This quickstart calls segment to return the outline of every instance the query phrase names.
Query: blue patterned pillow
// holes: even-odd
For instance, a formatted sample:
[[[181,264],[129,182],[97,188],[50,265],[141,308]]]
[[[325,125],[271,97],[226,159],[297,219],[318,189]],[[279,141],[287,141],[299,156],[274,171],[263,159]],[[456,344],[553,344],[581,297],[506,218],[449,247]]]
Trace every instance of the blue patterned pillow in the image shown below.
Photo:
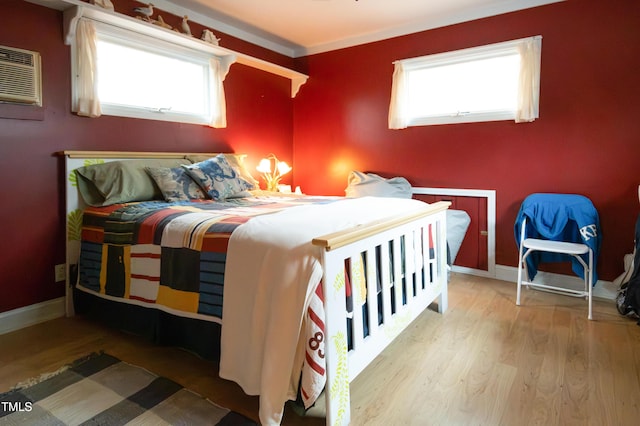
[[[189,176],[183,168],[179,167],[174,168],[156,167],[146,167],[145,170],[154,180],[162,193],[165,200],[170,202],[179,201],[187,201],[191,199],[205,199],[207,196],[197,183]]]
[[[223,200],[234,196],[248,190],[252,189],[253,185],[240,177],[233,167],[229,163],[223,155],[219,155],[209,159],[195,164],[182,166],[195,182],[214,200]]]

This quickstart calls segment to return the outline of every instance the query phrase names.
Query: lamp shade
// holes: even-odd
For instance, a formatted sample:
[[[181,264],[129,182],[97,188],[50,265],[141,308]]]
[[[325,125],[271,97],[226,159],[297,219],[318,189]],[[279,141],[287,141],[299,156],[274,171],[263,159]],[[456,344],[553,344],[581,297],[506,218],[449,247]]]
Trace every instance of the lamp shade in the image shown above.
[[[256,169],[260,172],[263,173],[270,173],[271,171],[271,161],[267,158],[263,158],[260,162]]]

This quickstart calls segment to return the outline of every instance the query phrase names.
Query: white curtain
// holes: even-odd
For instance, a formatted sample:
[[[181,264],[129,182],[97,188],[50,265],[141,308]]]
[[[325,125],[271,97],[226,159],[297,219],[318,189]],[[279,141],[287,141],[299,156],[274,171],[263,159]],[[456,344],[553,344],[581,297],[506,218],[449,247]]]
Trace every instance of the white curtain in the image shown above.
[[[211,107],[214,112],[211,121],[210,126],[216,128],[224,128],[227,126],[226,115],[226,101],[223,83],[229,68],[221,64],[221,59],[217,58],[210,58],[210,91]]]
[[[77,115],[95,118],[101,116],[101,109],[98,94],[97,77],[97,42],[96,31],[94,25],[90,20],[84,19],[79,19],[76,31],[77,75],[78,82],[77,86],[78,96]]]
[[[388,125],[389,129],[402,129],[406,128],[408,124],[406,115],[407,93],[405,70],[404,64],[400,61],[394,62],[394,68],[390,106],[389,108]]]
[[[517,103],[517,107],[515,121],[517,123],[534,121],[539,115],[539,82],[541,58],[541,47],[542,39],[539,35],[522,41],[517,47],[521,57]]]

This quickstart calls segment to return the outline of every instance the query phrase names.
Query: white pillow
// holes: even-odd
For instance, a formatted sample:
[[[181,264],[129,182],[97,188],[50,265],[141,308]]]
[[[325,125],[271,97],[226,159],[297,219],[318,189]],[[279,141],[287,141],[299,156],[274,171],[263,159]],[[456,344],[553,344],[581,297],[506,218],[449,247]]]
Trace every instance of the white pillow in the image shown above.
[[[404,177],[396,177],[387,179],[372,173],[365,173],[357,171],[353,171],[349,174],[348,181],[348,185],[345,190],[346,196],[352,198],[368,196],[403,198],[412,198],[412,190],[411,185]]]

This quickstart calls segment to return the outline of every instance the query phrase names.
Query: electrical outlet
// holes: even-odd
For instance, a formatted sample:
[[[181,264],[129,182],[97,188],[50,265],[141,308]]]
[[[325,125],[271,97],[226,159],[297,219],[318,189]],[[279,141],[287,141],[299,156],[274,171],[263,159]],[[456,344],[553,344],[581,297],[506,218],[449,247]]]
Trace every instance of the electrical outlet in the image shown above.
[[[55,282],[65,281],[66,279],[66,265],[64,264],[59,264],[55,266]]]

